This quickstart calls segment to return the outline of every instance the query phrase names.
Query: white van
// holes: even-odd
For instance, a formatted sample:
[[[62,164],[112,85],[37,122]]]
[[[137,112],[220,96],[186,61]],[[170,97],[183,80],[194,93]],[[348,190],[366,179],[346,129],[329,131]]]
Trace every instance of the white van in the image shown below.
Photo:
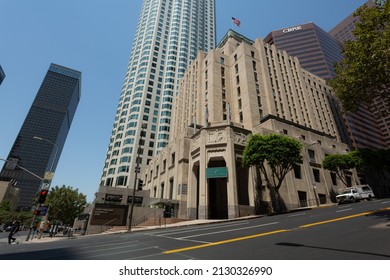
[[[347,188],[341,194],[336,196],[336,201],[337,199],[338,204],[340,204],[348,202],[357,202],[364,199],[369,200],[370,200],[375,197],[375,196],[372,190],[369,186],[370,185],[358,185],[353,187]]]
[[[352,187],[355,188],[357,190],[361,198],[361,199],[365,199],[370,200],[373,198],[375,198],[375,196],[370,186],[368,185],[359,185]]]

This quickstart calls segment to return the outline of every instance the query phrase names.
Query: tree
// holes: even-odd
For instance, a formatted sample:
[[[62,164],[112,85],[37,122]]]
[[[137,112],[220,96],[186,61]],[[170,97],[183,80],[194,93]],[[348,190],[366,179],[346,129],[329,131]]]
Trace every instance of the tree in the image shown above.
[[[375,100],[382,100],[388,108],[390,104],[390,6],[390,2],[385,0],[378,1],[371,7],[363,6],[356,11],[355,16],[360,18],[353,32],[356,40],[346,42],[343,51],[344,59],[336,64],[336,77],[328,82],[335,92],[342,104],[344,111],[349,112],[353,112],[357,110],[360,105],[368,107],[373,106]]]
[[[293,169],[295,165],[302,163],[302,158],[301,154],[302,144],[298,141],[292,138],[283,135],[275,134],[267,135],[253,134],[244,150],[242,162],[244,166],[255,166],[260,169],[262,175],[267,188],[270,190],[275,212],[281,212],[279,190],[287,174]]]
[[[33,215],[31,211],[24,211],[20,209],[16,211],[11,209],[11,205],[9,201],[5,200],[3,200],[0,204],[0,224],[10,224],[14,221],[17,220],[19,221],[21,225],[28,225],[30,224],[33,217]]]
[[[50,189],[45,204],[49,205],[49,219],[69,225],[73,224],[74,220],[83,210],[87,203],[86,200],[86,195],[79,193],[78,189],[74,189],[71,187],[63,185],[62,187],[55,186],[55,187]]]
[[[353,151],[346,154],[336,154],[326,155],[322,163],[323,167],[324,168],[331,171],[335,173],[337,178],[347,187],[351,187],[351,183],[348,179],[348,176],[352,169],[359,167],[362,163],[361,159],[357,151]]]

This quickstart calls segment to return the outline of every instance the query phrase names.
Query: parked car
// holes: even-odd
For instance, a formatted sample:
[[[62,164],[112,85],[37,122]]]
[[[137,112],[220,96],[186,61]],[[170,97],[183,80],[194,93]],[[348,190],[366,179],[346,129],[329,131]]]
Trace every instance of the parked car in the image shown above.
[[[348,188],[339,195],[335,196],[338,203],[339,204],[350,202],[357,202],[364,199],[369,200],[370,200],[375,197],[375,196],[371,188],[367,185],[360,185],[349,188]]]
[[[11,225],[9,225],[5,227],[4,230],[8,232],[9,231],[11,231],[13,226]]]

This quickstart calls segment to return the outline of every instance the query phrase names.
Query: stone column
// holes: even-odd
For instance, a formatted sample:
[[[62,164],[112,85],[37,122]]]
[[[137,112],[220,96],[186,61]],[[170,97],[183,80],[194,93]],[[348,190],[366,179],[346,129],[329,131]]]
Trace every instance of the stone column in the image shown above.
[[[228,198],[228,219],[239,217],[239,208],[238,201],[237,186],[236,182],[237,178],[236,169],[236,158],[234,146],[234,131],[228,126],[224,129],[227,136],[227,142],[225,154],[225,159],[228,172],[227,192]]]

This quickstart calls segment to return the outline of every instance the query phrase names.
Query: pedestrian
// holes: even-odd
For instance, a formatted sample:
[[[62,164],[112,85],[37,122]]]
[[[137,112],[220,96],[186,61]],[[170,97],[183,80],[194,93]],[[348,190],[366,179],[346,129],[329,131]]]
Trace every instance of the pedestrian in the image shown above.
[[[8,243],[11,244],[17,244],[20,242],[15,242],[16,238],[12,236],[15,235],[19,230],[19,225],[17,221],[14,221],[8,237]]]

